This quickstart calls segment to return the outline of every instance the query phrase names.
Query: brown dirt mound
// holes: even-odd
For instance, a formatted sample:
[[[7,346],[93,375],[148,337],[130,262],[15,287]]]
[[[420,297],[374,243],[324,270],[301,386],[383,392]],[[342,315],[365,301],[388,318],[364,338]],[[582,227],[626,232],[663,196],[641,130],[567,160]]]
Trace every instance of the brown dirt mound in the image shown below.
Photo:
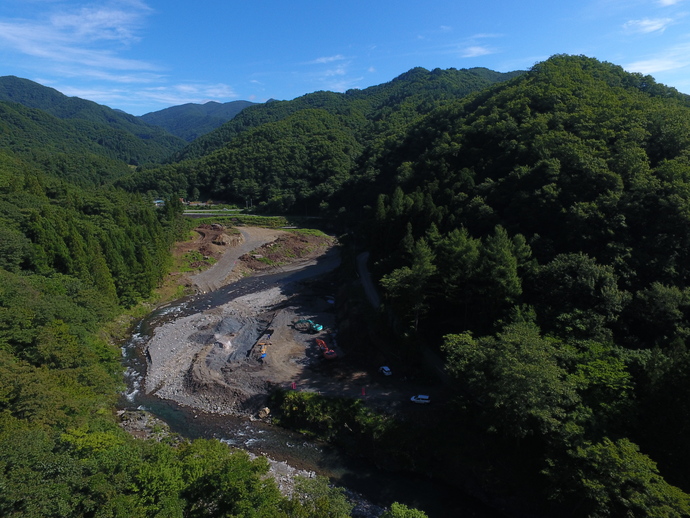
[[[324,236],[317,236],[308,234],[286,233],[271,243],[266,244],[248,254],[239,257],[245,268],[253,271],[261,271],[321,255],[328,247],[332,246],[332,238]]]

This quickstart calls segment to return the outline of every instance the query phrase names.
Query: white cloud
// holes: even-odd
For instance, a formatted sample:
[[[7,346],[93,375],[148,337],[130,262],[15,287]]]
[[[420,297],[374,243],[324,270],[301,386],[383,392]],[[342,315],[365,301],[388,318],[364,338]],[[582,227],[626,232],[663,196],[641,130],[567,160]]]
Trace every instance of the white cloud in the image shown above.
[[[50,17],[50,23],[55,30],[70,34],[78,41],[87,41],[110,40],[128,43],[139,40],[135,33],[141,24],[141,12],[126,11],[121,9],[109,7],[85,7],[76,12],[55,14]]]
[[[306,63],[308,64],[326,64],[338,61],[346,60],[345,56],[339,54],[337,55],[325,57],[321,57],[309,62]]]
[[[645,74],[654,74],[660,72],[664,72],[684,68],[690,66],[690,44],[686,44],[671,48],[662,54],[656,56],[649,59],[636,61],[625,66],[625,69],[634,72],[639,72]]]
[[[137,35],[143,26],[144,18],[151,10],[139,0],[117,0],[108,4],[91,6],[68,10],[50,12],[36,19],[6,19],[0,23],[0,49],[10,50],[39,60],[39,63],[26,63],[42,69],[61,66],[67,63],[84,69],[77,74],[89,75],[91,69],[128,71],[151,71],[157,69],[151,63],[119,57],[117,49],[110,47],[114,44],[122,48],[130,45],[140,39]]]
[[[213,100],[224,102],[239,97],[229,85],[220,84],[184,83],[176,85],[152,87],[139,89],[97,88],[62,87],[55,85],[54,87],[66,95],[79,97],[110,105],[126,104],[131,105],[148,105],[152,102],[163,105],[177,105],[189,103],[202,103]]]
[[[499,33],[478,33],[473,35],[468,39],[473,40],[481,39],[494,38],[500,38],[504,36],[503,34]]]
[[[662,32],[673,22],[673,18],[661,18],[653,19],[645,18],[647,19],[635,20],[631,20],[625,23],[623,27],[627,32],[641,33]]]
[[[462,49],[460,56],[464,58],[469,58],[482,56],[491,54],[494,52],[486,47],[480,46],[470,46]]]
[[[662,6],[671,6],[679,3],[683,1],[684,0],[659,0],[659,4]]]
[[[358,88],[359,83],[365,78],[361,77],[355,78],[344,78],[338,81],[327,81],[326,84],[327,89],[337,92],[344,92],[350,89]]]
[[[343,65],[334,69],[330,69],[324,72],[324,77],[342,76],[346,75],[346,69]]]

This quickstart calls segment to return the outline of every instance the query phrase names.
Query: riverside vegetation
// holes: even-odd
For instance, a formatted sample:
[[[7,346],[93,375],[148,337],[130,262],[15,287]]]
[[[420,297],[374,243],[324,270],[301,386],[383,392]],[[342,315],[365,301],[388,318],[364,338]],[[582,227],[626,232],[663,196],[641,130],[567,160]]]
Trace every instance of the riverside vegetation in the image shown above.
[[[505,510],[547,516],[687,516],[690,512],[688,379],[690,313],[690,98],[651,79],[584,56],[555,56],[525,72],[504,75],[485,70],[413,70],[384,85],[342,94],[319,92],[294,100],[247,107],[229,122],[183,148],[171,149],[165,162],[134,163],[129,152],[104,145],[82,126],[42,111],[5,102],[0,163],[0,274],[3,278],[0,291],[0,486],[0,510],[8,516],[214,515],[319,516],[319,501],[346,515],[337,492],[287,499],[261,478],[262,465],[212,443],[200,442],[178,448],[130,440],[114,425],[111,414],[121,376],[117,353],[97,332],[122,309],[148,297],[166,269],[168,248],[180,230],[178,197],[218,199],[267,213],[317,217],[342,234],[341,243],[371,252],[370,267],[386,296],[380,319],[368,323],[391,326],[397,355],[409,366],[418,365],[423,348],[442,354],[450,376],[447,405],[423,418],[427,437],[444,438],[442,453],[423,444],[390,467],[417,470],[469,487]],[[382,444],[400,454],[421,427],[352,403],[284,395],[282,422],[337,440],[354,441],[363,452]],[[345,438],[335,424],[343,420],[357,431]],[[170,202],[157,212],[150,201],[165,196]],[[397,505],[389,513],[406,516]]]

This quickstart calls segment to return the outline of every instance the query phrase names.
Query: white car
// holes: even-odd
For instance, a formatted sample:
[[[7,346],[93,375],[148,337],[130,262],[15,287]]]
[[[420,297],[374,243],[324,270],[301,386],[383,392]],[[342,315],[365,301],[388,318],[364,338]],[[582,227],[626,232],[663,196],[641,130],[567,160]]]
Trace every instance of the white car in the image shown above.
[[[389,376],[393,374],[392,373],[391,369],[387,366],[382,366],[379,368],[379,372],[385,376]]]
[[[430,403],[430,397],[427,395],[415,395],[410,398],[410,401],[421,404],[426,404]]]

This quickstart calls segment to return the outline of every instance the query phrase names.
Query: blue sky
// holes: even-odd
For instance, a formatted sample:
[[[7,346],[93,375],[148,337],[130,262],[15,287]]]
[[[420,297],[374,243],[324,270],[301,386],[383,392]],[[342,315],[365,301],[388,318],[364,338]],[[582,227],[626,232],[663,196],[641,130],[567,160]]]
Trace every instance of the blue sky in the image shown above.
[[[188,102],[288,99],[319,90],[342,91],[384,83],[414,67],[445,68],[485,67],[502,72],[526,69],[556,53],[581,54],[620,65],[627,70],[649,74],[660,82],[690,94],[690,0],[524,0],[520,2],[489,0],[478,2],[435,0],[353,0],[338,2],[308,0],[239,2],[228,0],[1,0],[0,5],[0,75],[16,75],[52,87],[68,95],[89,99],[137,115]]]

